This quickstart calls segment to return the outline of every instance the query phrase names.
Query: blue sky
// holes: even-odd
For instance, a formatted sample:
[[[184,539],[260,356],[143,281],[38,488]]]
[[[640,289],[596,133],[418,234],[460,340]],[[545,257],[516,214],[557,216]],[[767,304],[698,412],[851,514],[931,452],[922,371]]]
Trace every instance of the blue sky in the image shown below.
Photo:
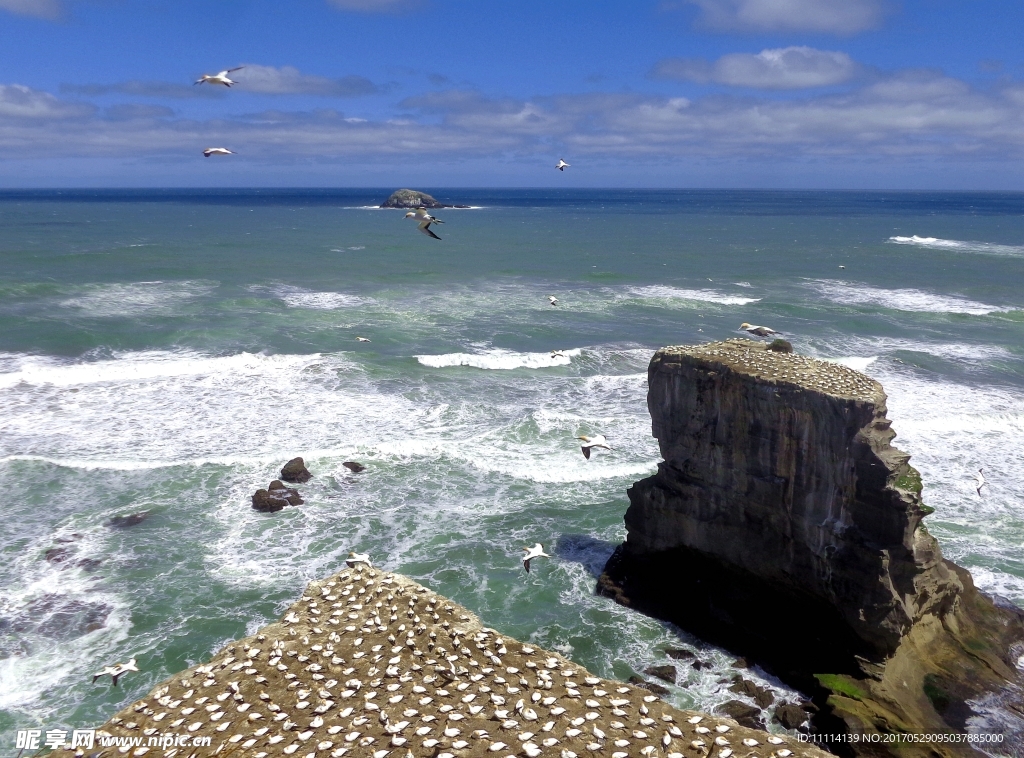
[[[0,186],[597,186],[1024,189],[1024,5],[1017,0],[635,0],[631,2],[424,0],[0,0]],[[242,65],[234,88],[191,84],[202,74]],[[226,146],[238,154],[203,159],[204,147]],[[573,164],[563,175],[552,168],[558,157]]]

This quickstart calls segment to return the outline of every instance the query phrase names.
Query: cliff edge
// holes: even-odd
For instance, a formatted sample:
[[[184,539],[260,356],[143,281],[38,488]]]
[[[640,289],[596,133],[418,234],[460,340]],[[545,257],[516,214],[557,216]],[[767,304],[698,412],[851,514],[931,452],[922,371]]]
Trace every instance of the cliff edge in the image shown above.
[[[648,404],[664,461],[656,474],[628,489],[627,538],[609,561],[599,582],[599,591],[757,661],[774,674],[812,696],[819,709],[813,730],[844,740],[855,734],[892,742],[833,743],[833,751],[849,755],[967,755],[974,749],[966,744],[909,742],[912,734],[962,734],[972,713],[967,701],[998,689],[1020,693],[1016,661],[1024,635],[1024,613],[995,603],[975,590],[969,573],[946,560],[921,520],[931,511],[921,500],[921,480],[906,454],[893,447],[885,393],[879,383],[845,366],[793,354],[771,352],[762,343],[740,339],[659,350],[650,363]]]

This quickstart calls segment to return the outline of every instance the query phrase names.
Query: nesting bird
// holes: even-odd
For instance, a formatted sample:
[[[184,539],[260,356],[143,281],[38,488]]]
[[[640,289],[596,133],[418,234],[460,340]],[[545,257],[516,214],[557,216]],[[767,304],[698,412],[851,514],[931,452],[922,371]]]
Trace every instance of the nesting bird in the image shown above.
[[[351,551],[348,558],[346,559],[346,563],[349,567],[353,567],[357,564],[362,563],[367,565],[368,567],[373,568],[372,563],[368,554],[361,554]]]
[[[116,687],[119,678],[125,673],[129,671],[139,671],[136,664],[136,658],[132,657],[127,663],[117,663],[111,666],[107,666],[100,672],[93,675],[92,682],[95,683],[98,678],[109,675],[112,681],[112,685]]]

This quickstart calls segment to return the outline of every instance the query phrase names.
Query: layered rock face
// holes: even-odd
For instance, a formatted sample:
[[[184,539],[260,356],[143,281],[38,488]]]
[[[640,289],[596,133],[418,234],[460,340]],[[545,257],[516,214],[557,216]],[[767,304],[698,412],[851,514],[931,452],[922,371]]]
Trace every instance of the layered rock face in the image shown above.
[[[704,345],[661,349],[650,362],[648,403],[664,460],[657,473],[628,490],[627,539],[610,560],[598,588],[622,602],[676,622],[704,638],[751,657],[822,701],[816,727],[825,731],[886,731],[905,728],[961,729],[968,714],[963,701],[985,687],[1000,686],[1016,676],[1008,647],[1024,633],[1019,613],[999,609],[975,591],[968,573],[946,561],[921,519],[931,511],[920,501],[921,482],[907,455],[894,448],[882,385],[847,367],[802,356],[768,351],[764,345],[744,339]],[[897,669],[915,680],[904,685],[887,681]],[[923,685],[942,680],[941,695]]]

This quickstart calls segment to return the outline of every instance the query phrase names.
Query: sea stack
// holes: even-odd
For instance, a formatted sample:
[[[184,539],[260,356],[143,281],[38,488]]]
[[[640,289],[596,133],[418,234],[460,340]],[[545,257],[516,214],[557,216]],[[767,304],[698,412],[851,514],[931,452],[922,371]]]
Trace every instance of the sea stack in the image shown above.
[[[439,202],[432,196],[424,192],[407,189],[399,189],[390,195],[386,201],[381,204],[381,208],[413,209],[421,207],[430,209],[447,208],[469,208],[465,205],[447,205]]]
[[[616,549],[599,581],[599,591],[627,605],[674,622],[706,640],[749,658],[812,697],[819,709],[811,724],[818,733],[880,735],[964,732],[973,713],[967,701],[994,693],[1020,700],[1020,675],[1012,648],[1024,641],[1024,613],[1007,603],[997,603],[975,590],[969,573],[946,560],[921,520],[932,510],[922,503],[920,475],[894,446],[882,385],[844,365],[767,349],[764,344],[736,339],[696,346],[659,349],[650,363],[648,404],[663,459],[657,473],[628,489],[627,540]],[[839,752],[851,755],[949,756],[972,754],[965,744],[884,742],[843,743]]]

